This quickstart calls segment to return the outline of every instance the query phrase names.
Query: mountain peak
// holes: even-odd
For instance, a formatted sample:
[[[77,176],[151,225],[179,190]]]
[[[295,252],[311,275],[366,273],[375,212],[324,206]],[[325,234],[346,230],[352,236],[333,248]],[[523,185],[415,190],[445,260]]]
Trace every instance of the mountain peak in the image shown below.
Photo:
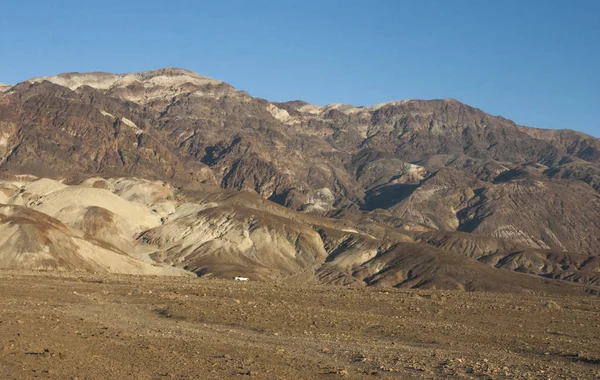
[[[145,71],[137,73],[138,75],[143,76],[158,76],[162,75],[167,76],[174,76],[185,75],[197,77],[206,78],[200,74],[193,71],[181,68],[173,67],[164,67],[166,68],[161,68],[150,70]]]
[[[134,73],[115,74],[103,72],[86,72],[82,73],[78,72],[65,73],[52,76],[34,77],[25,82],[38,83],[46,80],[55,84],[63,86],[73,90],[85,85],[102,90],[109,90],[115,88],[128,86],[137,83],[141,84],[146,88],[150,87],[163,86],[167,87],[176,86],[180,86],[186,83],[201,86],[209,84],[220,84],[224,82],[187,70],[178,68],[163,68],[144,72]]]

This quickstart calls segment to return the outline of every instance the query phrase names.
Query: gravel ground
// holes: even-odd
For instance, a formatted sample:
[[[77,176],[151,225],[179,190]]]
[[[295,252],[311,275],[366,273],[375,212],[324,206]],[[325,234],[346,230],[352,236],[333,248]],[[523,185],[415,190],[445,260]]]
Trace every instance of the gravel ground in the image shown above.
[[[0,271],[0,378],[106,379],[221,378],[244,376],[268,379],[357,378],[521,378],[525,379],[600,378],[600,300],[597,296],[563,297],[527,294],[473,293],[434,290],[422,291],[324,286],[304,286],[207,279]]]

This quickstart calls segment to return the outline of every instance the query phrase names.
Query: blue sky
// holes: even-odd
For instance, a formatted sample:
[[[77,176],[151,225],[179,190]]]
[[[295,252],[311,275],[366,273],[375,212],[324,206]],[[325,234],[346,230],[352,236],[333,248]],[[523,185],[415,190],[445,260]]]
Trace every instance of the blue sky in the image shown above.
[[[185,1],[59,1],[4,1],[0,8],[0,82],[15,83],[31,77],[74,71],[131,72],[166,67],[181,67],[223,80],[256,96],[275,101],[301,99],[315,104],[344,103],[367,105],[398,99],[454,98],[492,113],[512,119],[520,124],[543,128],[571,128],[600,137],[600,0],[530,0],[512,1],[463,0],[427,1],[379,0],[263,1],[259,0]]]

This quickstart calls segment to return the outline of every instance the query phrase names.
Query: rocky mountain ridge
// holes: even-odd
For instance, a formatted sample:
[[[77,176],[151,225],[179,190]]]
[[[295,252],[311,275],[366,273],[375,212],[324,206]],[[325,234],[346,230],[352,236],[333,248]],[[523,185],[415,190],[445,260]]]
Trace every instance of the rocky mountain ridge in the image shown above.
[[[175,220],[164,215],[157,225],[144,225],[140,230],[123,232],[121,241],[106,242],[126,253],[141,243],[155,247],[151,261],[185,268],[196,273],[226,276],[242,272],[263,280],[292,279],[330,283],[385,285],[414,287],[435,286],[471,289],[494,288],[473,279],[488,277],[505,284],[513,270],[597,287],[600,244],[600,140],[572,130],[554,131],[521,127],[509,120],[490,115],[452,99],[395,101],[368,107],[335,104],[322,107],[299,101],[274,103],[251,96],[223,82],[182,69],[164,69],[137,74],[73,73],[28,80],[13,86],[2,87],[0,95],[0,170],[10,182],[15,174],[57,179],[65,186],[80,186],[93,178],[139,178],[166,183],[180,199],[173,207],[182,209]],[[108,215],[101,204],[95,209],[75,212],[81,220],[69,227],[82,231]],[[61,204],[58,210],[81,207],[76,204]],[[5,192],[22,191],[11,184]],[[232,194],[218,188],[245,191]],[[4,203],[15,202],[12,194]]]

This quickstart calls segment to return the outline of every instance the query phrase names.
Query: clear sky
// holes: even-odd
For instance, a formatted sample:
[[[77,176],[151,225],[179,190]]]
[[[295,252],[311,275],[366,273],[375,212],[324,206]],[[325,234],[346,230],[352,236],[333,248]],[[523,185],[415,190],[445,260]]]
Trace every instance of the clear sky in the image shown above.
[[[494,114],[509,118],[520,124],[543,128],[570,128],[600,136],[600,0],[448,0],[432,1],[375,0],[265,1],[258,0],[166,1],[143,0],[135,1],[60,1],[0,0],[0,82],[15,83],[31,77],[74,71],[132,72],[165,67],[182,67],[225,81],[253,95],[275,101],[301,99],[315,104],[342,103],[369,105],[391,100],[410,99],[454,98]]]

